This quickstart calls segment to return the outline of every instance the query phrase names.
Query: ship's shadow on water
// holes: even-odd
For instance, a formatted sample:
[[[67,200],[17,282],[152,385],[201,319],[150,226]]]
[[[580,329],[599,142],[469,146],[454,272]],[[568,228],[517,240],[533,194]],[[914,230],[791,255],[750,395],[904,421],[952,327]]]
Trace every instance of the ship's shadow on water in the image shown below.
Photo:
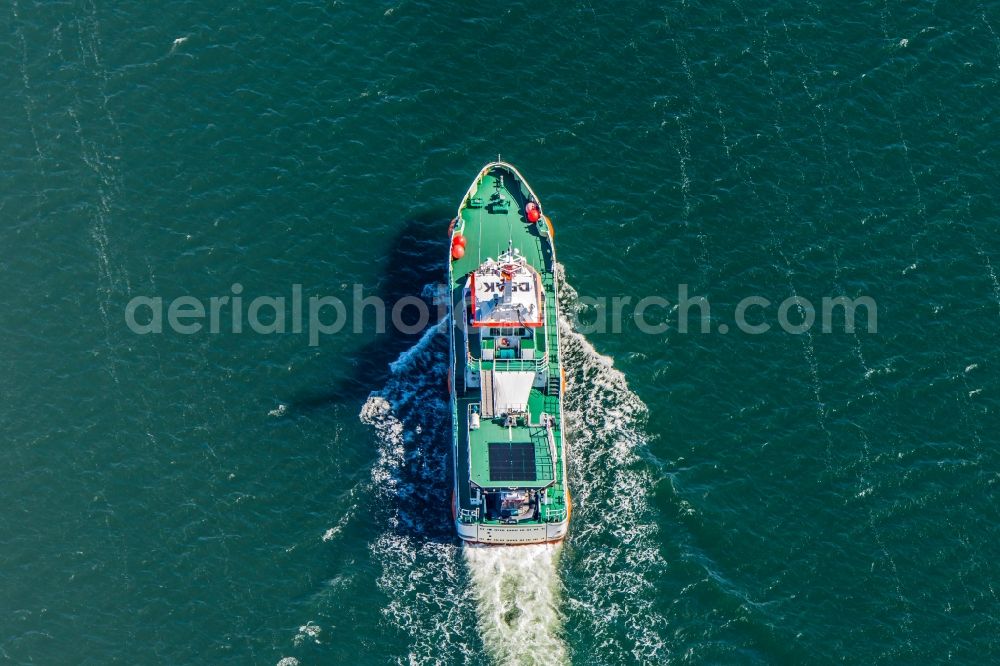
[[[365,297],[376,296],[387,305],[385,333],[375,333],[375,318],[371,307],[365,313],[365,331],[370,331],[372,340],[340,361],[351,366],[350,374],[324,390],[299,396],[290,406],[299,411],[322,410],[341,406],[360,414],[361,420],[375,429],[377,458],[372,470],[373,490],[393,534],[418,540],[452,544],[458,543],[451,524],[450,416],[447,387],[448,355],[448,323],[439,319],[445,314],[433,297],[444,280],[450,213],[438,210],[425,212],[403,223],[386,256],[377,289],[365,291]],[[390,312],[394,304],[417,297],[429,307],[430,321],[423,330],[411,332],[420,316],[412,305],[400,310],[401,318],[410,331],[394,326]]]
[[[418,297],[427,303],[431,317],[430,325],[434,324],[439,313],[427,292],[427,288],[444,282],[448,227],[452,215],[442,209],[425,212],[403,222],[384,258],[380,277],[377,285],[364,285],[364,297],[376,296],[386,304],[384,333],[376,333],[374,310],[369,306],[363,313],[363,335],[369,335],[372,339],[359,350],[340,357],[337,363],[350,366],[350,373],[321,390],[302,392],[290,406],[305,411],[341,405],[360,408],[372,390],[385,385],[390,375],[390,364],[422,338],[424,331],[411,332],[392,326],[391,308],[403,298]],[[413,327],[419,317],[414,307],[401,308],[401,318],[406,327]],[[355,322],[351,318],[343,334],[348,334]],[[354,317],[351,304],[347,302],[349,317]],[[347,300],[354,294],[345,294]]]

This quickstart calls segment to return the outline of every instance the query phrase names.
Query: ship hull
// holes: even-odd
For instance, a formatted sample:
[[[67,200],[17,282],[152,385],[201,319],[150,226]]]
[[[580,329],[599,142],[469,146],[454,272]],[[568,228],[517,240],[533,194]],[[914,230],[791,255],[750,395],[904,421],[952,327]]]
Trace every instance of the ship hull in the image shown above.
[[[563,388],[558,319],[556,262],[551,221],[540,213],[533,222],[526,207],[539,206],[537,197],[514,167],[504,162],[493,162],[482,169],[464,197],[450,231],[448,283],[449,289],[451,378],[449,384],[452,419],[452,467],[453,479],[452,512],[457,536],[467,543],[494,545],[523,545],[561,542],[568,534],[571,512],[568,478],[568,450],[563,422]],[[546,468],[552,479],[548,485],[536,484],[531,491],[537,499],[533,514],[528,520],[505,520],[489,512],[489,494],[502,492],[499,485],[473,481],[476,467],[485,463],[478,449],[482,435],[470,426],[470,415],[484,400],[487,390],[481,382],[484,360],[473,358],[469,340],[475,337],[466,309],[468,290],[464,280],[484,258],[501,253],[499,234],[505,231],[511,246],[519,246],[539,274],[545,301],[538,330],[533,362],[519,361],[534,370],[533,387],[526,406],[532,416],[524,423],[541,418],[549,435],[550,465]],[[455,257],[455,236],[464,236],[463,256]],[[497,202],[486,203],[489,186],[502,194]],[[507,197],[506,206],[492,211],[493,203],[502,204]],[[538,429],[538,422],[529,424]]]

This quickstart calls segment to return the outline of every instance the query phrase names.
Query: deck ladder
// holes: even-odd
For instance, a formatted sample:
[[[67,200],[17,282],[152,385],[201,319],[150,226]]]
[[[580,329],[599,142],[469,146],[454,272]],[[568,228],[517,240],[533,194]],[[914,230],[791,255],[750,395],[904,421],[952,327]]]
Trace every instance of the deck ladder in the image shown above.
[[[557,396],[560,394],[561,386],[561,375],[557,372],[548,375],[547,393],[551,396]]]
[[[481,405],[482,411],[482,418],[487,419],[491,419],[495,417],[494,410],[493,377],[493,370],[482,370],[480,374]]]

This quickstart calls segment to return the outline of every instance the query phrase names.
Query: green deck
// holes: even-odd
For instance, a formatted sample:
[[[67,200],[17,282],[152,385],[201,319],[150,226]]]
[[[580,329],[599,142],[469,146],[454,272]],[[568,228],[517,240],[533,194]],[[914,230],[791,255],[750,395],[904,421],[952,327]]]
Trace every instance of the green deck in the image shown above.
[[[560,395],[561,389],[558,340],[558,315],[555,294],[555,260],[553,244],[544,218],[539,224],[528,223],[522,212],[531,194],[513,173],[499,166],[494,166],[484,174],[471,196],[463,201],[455,231],[464,235],[467,241],[465,257],[451,262],[450,283],[454,315],[462,318],[461,297],[468,275],[490,256],[495,259],[507,248],[509,238],[531,266],[540,273],[544,295],[544,325],[535,329],[536,355],[548,352],[546,389],[532,388],[528,402],[529,411],[535,424],[543,411],[552,417],[556,457],[552,460],[544,427],[519,425],[509,432],[500,419],[482,419],[480,428],[471,432],[466,428],[469,406],[481,400],[479,387],[465,387],[464,372],[467,356],[461,329],[454,328],[455,387],[456,401],[453,417],[459,510],[475,509],[470,502],[469,468],[473,481],[483,488],[513,487],[540,488],[548,486],[544,492],[548,502],[541,507],[540,521],[524,521],[520,524],[532,524],[565,518],[568,507],[564,470],[564,454]],[[536,481],[489,482],[488,446],[490,442],[531,442],[535,444]],[[536,361],[513,360],[481,361],[475,342],[472,346],[477,368],[481,362],[484,369],[510,370],[535,368]],[[503,175],[503,194],[510,200],[507,209],[489,206],[499,174]],[[499,524],[479,516],[480,524]],[[473,338],[470,328],[470,344],[479,338]]]
[[[541,426],[511,428],[512,433],[497,420],[484,420],[472,441],[472,480],[478,485],[484,488],[503,488],[512,486],[512,482],[489,480],[488,447],[491,442],[530,442],[534,444],[536,481],[519,481],[515,484],[520,487],[539,488],[550,485],[556,479],[553,462],[549,449],[548,440],[545,428]],[[536,389],[532,389],[529,401],[529,410],[534,414],[542,413],[545,395]],[[478,401],[478,394],[474,399],[468,401],[464,404]]]

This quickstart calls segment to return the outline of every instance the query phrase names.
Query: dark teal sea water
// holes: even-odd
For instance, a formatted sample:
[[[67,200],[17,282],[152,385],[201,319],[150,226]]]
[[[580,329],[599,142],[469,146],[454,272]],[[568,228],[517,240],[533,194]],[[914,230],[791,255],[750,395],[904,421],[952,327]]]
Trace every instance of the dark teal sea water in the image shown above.
[[[9,1],[0,12],[0,662],[16,664],[276,664],[386,663],[989,664],[1000,656],[998,485],[1000,246],[997,235],[1000,156],[1000,7],[996,3],[636,2],[631,3],[275,2],[268,7],[218,2]],[[446,343],[440,329],[412,335],[341,332],[311,346],[305,333],[134,334],[124,321],[132,297],[227,296],[239,282],[245,296],[350,295],[354,283],[389,300],[428,293],[442,273],[448,221],[476,170],[499,153],[522,169],[552,218],[566,281],[563,306],[592,322],[587,297],[661,295],[674,301],[680,282],[711,302],[711,334],[677,332],[677,310],[654,309],[669,331],[564,332],[573,436],[574,526],[563,548],[463,552],[452,537],[447,507]],[[776,326],[777,303],[842,295],[875,299],[878,331],[788,333]],[[736,302],[756,294],[774,303],[749,318],[776,324],[764,335],[747,335],[733,326]]]

